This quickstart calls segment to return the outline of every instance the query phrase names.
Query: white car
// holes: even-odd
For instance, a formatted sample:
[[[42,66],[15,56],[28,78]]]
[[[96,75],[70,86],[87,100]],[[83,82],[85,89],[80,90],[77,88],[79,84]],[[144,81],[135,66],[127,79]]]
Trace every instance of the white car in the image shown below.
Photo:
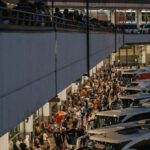
[[[128,108],[116,110],[112,110],[106,111],[97,112],[95,116],[95,122],[93,127],[92,127],[93,129],[100,128],[107,126],[110,126],[114,124],[125,123],[130,122],[137,121],[145,119],[150,119],[150,108],[148,107],[142,107],[140,108],[135,107],[131,108]]]
[[[140,94],[137,94],[124,96],[120,96],[119,99],[121,107],[120,105],[120,107],[123,108],[127,108],[128,107],[141,105],[146,102],[149,102],[150,100],[150,93],[144,93]]]
[[[127,78],[134,78],[140,74],[145,73],[150,73],[150,66],[145,66],[147,67],[142,67],[136,70],[132,70],[124,71],[122,73],[122,77]]]
[[[91,144],[94,147],[91,147],[91,149],[110,150],[149,150],[150,146],[150,134],[149,125],[145,125],[137,128],[137,127],[130,129],[125,129],[109,133],[99,135],[95,135],[91,136],[90,137],[89,143],[91,139],[93,141],[93,145]]]
[[[131,82],[128,86],[127,84],[127,87],[138,87],[136,86],[144,88],[150,88],[150,79],[147,79],[143,80],[139,80]]]
[[[138,87],[133,87],[125,88],[121,94],[120,93],[119,97],[124,96],[136,94],[139,94],[150,93],[150,88],[141,87],[137,86]]]

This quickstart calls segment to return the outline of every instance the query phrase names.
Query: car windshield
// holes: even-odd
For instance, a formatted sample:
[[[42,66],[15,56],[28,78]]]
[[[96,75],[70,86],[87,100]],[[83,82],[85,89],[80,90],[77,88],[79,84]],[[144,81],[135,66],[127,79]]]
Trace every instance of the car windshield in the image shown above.
[[[112,102],[111,105],[111,110],[115,110],[123,108],[122,103],[123,102],[118,101],[120,102]]]
[[[99,128],[112,125],[115,124],[120,123],[123,118],[119,117],[120,118],[113,116],[102,116],[96,115],[94,125],[93,129],[94,128]]]
[[[116,144],[116,143],[101,142],[93,141],[90,140],[88,146],[89,150],[121,150],[125,145],[129,143],[129,141],[121,143]]]
[[[139,83],[130,83],[130,84],[126,86],[130,87],[134,87],[139,85]]]
[[[122,77],[125,78],[133,78],[137,76],[137,74],[123,74]]]
[[[136,94],[142,91],[140,90],[131,89],[127,89],[123,91],[122,95],[129,95]]]
[[[133,100],[132,99],[122,98],[121,100],[120,98],[122,108],[126,108],[130,107],[133,102]]]

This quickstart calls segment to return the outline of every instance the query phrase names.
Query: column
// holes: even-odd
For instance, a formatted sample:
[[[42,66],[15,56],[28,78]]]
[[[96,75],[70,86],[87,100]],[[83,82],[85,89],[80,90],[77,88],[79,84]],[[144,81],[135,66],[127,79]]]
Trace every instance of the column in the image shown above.
[[[111,56],[111,65],[116,65],[115,61],[116,63],[115,58],[116,53],[112,53]]]
[[[62,90],[59,94],[58,92],[58,97],[59,97],[61,101],[63,101],[67,99],[66,90],[65,88],[64,90]]]
[[[64,101],[67,99],[66,90],[65,88],[62,92],[61,90],[61,100]]]
[[[85,84],[84,83],[84,76],[82,76],[81,79],[81,85]]]
[[[96,74],[96,67],[95,67],[92,69],[94,74],[95,72]]]
[[[7,132],[6,134],[0,137],[0,150],[9,150],[9,134]]]
[[[73,93],[78,91],[78,89],[79,83],[77,81],[76,83],[72,83],[71,85],[72,87],[72,91]]]
[[[26,133],[30,133],[33,132],[33,115],[32,115],[26,119],[25,122],[25,127]]]
[[[135,56],[135,45],[133,45],[133,56],[134,66],[138,65],[137,64],[137,58]]]
[[[43,118],[43,107],[39,108],[38,112],[39,110],[39,114],[41,121]]]
[[[142,24],[142,14],[141,10],[137,10],[136,13],[137,11],[136,15],[137,15],[136,19],[137,17],[136,23],[137,21],[137,28],[140,29],[140,25]]]
[[[19,124],[20,128],[20,134],[21,132],[24,136],[25,134],[25,121],[24,121]]]
[[[93,72],[93,70],[91,68],[89,72],[90,78],[92,76]]]
[[[142,59],[142,64],[146,64],[146,47],[144,46],[143,45],[141,49],[142,53],[142,57],[141,55]]]
[[[99,69],[104,65],[104,61],[102,61],[97,65],[97,69]]]
[[[114,15],[116,14],[114,10],[111,10],[110,15],[110,19],[112,24],[115,24],[116,21],[115,20],[116,16]]]
[[[150,45],[147,45],[146,48],[146,64],[150,65]]]
[[[49,102],[47,102],[43,107],[43,115],[44,117],[48,117],[50,115],[50,111],[49,108],[50,110]]]
[[[111,10],[108,10],[108,21],[112,22],[111,21]]]

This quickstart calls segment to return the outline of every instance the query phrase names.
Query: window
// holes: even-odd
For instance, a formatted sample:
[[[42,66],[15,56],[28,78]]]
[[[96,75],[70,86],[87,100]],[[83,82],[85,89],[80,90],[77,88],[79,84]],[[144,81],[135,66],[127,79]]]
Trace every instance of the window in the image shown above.
[[[144,140],[137,143],[130,148],[135,148],[137,150],[149,150],[150,144],[150,139],[148,140]]]
[[[150,28],[150,25],[145,25],[144,28]]]
[[[136,94],[142,91],[138,90],[132,89],[126,89],[125,91],[124,89],[123,95],[129,95]]]
[[[125,122],[129,122],[141,120],[146,119],[150,119],[150,112],[145,112],[147,113],[143,113],[135,115],[127,119]]]
[[[131,99],[121,99],[122,107],[125,108],[130,107],[130,104],[134,101]]]
[[[143,12],[142,15],[142,21],[146,22],[149,21],[150,21],[150,13],[146,12]]]
[[[126,21],[130,21],[131,22],[135,21],[135,12],[127,12],[126,15]]]

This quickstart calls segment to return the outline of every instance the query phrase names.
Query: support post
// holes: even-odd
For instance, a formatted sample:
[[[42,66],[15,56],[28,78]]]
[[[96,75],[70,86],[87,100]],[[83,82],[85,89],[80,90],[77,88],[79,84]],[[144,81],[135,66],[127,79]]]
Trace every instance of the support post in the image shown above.
[[[126,66],[128,66],[128,48],[126,46]]]
[[[133,45],[133,53],[134,65],[134,66],[138,65],[136,64],[137,60],[136,62],[135,51],[135,45]]]
[[[89,76],[90,75],[89,70],[90,72],[90,55],[89,42],[89,0],[86,0],[86,40],[87,54],[87,75]]]
[[[121,62],[120,57],[121,59],[120,55],[120,51],[121,49],[119,47],[118,56],[118,66],[120,66],[120,60]]]
[[[115,52],[116,54],[117,46],[117,32],[116,25],[117,20],[116,16],[117,18],[116,13],[116,8],[115,11]]]

